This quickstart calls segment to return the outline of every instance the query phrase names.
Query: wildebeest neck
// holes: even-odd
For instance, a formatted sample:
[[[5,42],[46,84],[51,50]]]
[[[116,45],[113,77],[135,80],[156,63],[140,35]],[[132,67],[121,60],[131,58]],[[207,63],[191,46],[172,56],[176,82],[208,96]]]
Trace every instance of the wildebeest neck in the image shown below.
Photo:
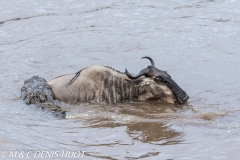
[[[134,83],[130,81],[126,80],[127,78],[125,74],[122,74],[116,73],[116,71],[111,68],[108,69],[110,70],[105,71],[105,73],[99,78],[102,78],[101,82],[103,82],[103,87],[104,88],[100,89],[102,93],[99,95],[102,95],[101,99],[108,103],[117,103],[123,101],[133,100],[137,100],[139,96],[139,86]],[[114,73],[115,71],[115,75]]]

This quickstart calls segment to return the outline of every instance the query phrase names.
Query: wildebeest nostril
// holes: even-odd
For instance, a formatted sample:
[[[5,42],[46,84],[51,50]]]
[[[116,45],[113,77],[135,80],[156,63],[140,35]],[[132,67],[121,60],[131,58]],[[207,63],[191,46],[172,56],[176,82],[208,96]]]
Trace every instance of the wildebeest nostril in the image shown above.
[[[179,97],[177,97],[177,103],[179,104],[183,104],[185,102]]]
[[[189,98],[189,96],[187,95],[185,95],[182,100],[185,101],[187,101]]]

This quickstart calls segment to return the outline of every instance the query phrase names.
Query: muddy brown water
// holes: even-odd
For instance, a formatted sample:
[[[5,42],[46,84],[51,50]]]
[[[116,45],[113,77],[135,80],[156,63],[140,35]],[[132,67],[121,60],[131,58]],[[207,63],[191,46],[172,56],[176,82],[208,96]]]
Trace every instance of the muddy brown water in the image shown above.
[[[0,152],[13,150],[22,151],[85,151],[84,159],[218,159],[237,159],[240,155],[240,89],[240,19],[239,0],[183,0],[161,1],[152,0],[142,1],[137,1],[104,0],[100,1],[86,0],[82,1],[68,0],[37,1],[33,0],[18,1],[10,0],[1,0],[0,5],[0,100],[0,123],[1,127],[0,136]],[[97,105],[86,103],[76,106],[63,105],[68,110],[66,119],[60,120],[32,106],[27,106],[19,98],[21,88],[25,79],[34,75],[38,75],[49,80],[59,75],[76,72],[85,67],[92,65],[107,65],[123,72],[126,66],[130,72],[136,73],[149,64],[148,60],[140,58],[147,55],[154,59],[157,67],[168,72],[184,91],[191,97],[186,105],[181,106],[156,102],[129,102],[112,105]],[[58,157],[59,160],[67,157]]]

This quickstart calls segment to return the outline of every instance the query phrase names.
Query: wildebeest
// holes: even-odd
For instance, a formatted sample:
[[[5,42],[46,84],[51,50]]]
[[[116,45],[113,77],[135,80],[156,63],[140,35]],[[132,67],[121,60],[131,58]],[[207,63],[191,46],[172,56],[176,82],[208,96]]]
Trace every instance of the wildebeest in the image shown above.
[[[46,89],[44,89],[41,78],[41,83],[32,85],[28,85],[28,81],[35,82],[39,81],[36,76],[34,81],[31,79],[25,82],[25,87],[22,88],[22,98],[26,100],[26,103],[38,99],[42,102],[46,100],[50,101],[52,100],[51,95],[55,99],[71,104],[77,104],[81,102],[88,101],[99,103],[116,103],[126,101],[132,101],[137,100],[141,101],[152,100],[159,100],[167,102],[172,103],[184,104],[189,98],[187,94],[174,82],[169,74],[165,71],[157,69],[152,58],[148,57],[142,57],[151,60],[151,65],[143,69],[136,75],[130,74],[126,68],[124,73],[117,71],[112,68],[103,66],[92,66],[85,68],[81,70],[75,74],[69,74],[60,76],[54,79],[47,82],[44,85]],[[30,95],[27,86],[36,87],[30,89]]]

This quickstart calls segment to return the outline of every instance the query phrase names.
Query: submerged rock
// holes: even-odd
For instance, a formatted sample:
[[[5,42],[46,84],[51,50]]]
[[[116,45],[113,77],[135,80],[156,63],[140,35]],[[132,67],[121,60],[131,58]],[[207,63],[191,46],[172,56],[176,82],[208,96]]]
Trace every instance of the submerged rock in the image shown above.
[[[61,109],[61,107],[55,104],[53,100],[53,95],[52,91],[50,87],[45,79],[37,76],[34,76],[24,81],[24,84],[22,88],[21,89],[21,99],[25,101],[26,104],[31,105],[29,104],[33,104],[37,107],[40,108],[45,111],[49,111],[55,116],[59,118],[66,118],[66,111]]]

